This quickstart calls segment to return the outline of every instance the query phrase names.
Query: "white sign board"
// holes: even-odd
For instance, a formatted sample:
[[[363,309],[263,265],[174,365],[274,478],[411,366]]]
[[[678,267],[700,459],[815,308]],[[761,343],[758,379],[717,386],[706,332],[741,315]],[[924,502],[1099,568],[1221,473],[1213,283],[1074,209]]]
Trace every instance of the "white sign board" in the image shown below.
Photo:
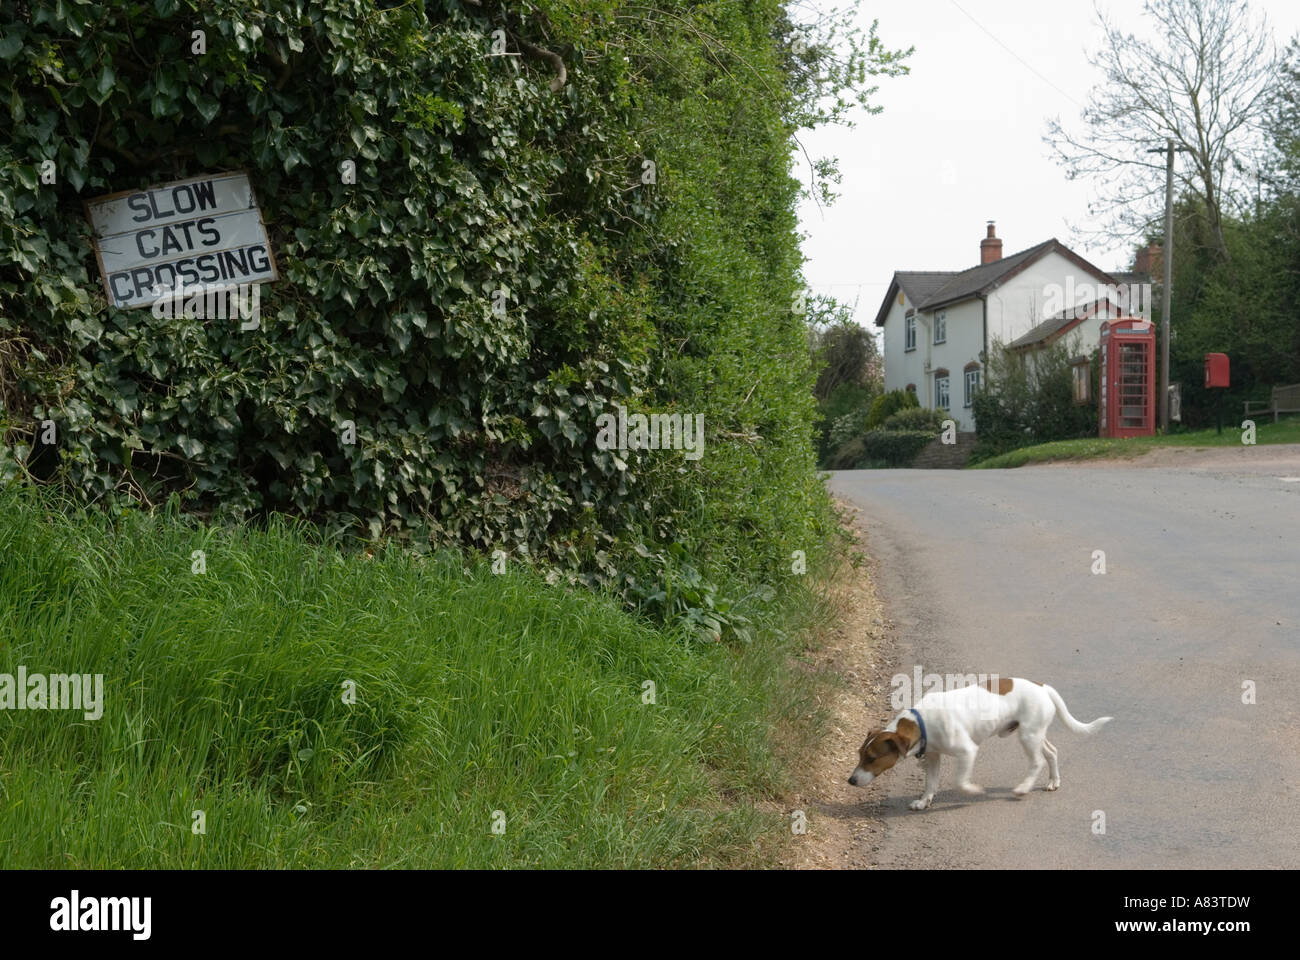
[[[157,298],[183,289],[187,295],[239,285],[275,281],[278,275],[266,232],[247,173],[238,172],[208,175],[88,200],[85,211],[95,233],[94,244],[109,302],[118,307],[151,306]]]

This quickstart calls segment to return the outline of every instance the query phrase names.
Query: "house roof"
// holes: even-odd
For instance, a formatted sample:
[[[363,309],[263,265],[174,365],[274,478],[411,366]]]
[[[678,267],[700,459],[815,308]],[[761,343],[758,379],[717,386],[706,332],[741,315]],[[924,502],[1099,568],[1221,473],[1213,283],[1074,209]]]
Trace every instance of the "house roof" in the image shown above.
[[[1010,274],[1046,254],[1057,241],[1053,239],[1043,243],[987,264],[982,264],[959,273],[931,297],[925,305],[926,309],[961,301],[991,290]]]
[[[1113,276],[1104,272],[1052,238],[1044,242],[987,264],[981,264],[963,271],[949,272],[896,271],[875,321],[876,326],[882,326],[893,299],[900,288],[919,310],[927,311],[988,293],[1032,263],[1053,252],[1058,253],[1101,279],[1116,282]]]
[[[927,272],[907,271],[895,272],[895,279],[901,289],[914,304],[919,304],[928,299],[957,275],[959,271],[931,271]]]
[[[1107,320],[1130,315],[1122,307],[1109,298],[1103,298],[1089,303],[1076,305],[1046,319],[1009,344],[1007,349],[1021,349],[1045,342],[1071,329],[1079,323],[1096,315],[1103,311]]]

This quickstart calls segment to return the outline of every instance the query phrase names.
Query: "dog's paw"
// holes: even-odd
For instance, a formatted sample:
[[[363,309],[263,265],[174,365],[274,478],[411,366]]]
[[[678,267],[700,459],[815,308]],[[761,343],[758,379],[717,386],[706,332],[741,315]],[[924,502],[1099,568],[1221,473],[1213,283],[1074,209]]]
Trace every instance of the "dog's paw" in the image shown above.
[[[960,792],[964,794],[974,796],[981,795],[985,792],[983,787],[972,783],[960,785],[959,788]]]
[[[1013,788],[1012,793],[1018,797],[1022,797],[1033,791],[1033,784],[1024,784],[1022,783]]]
[[[932,798],[924,798],[913,801],[909,804],[911,810],[918,810],[916,811],[927,809],[932,804]]]
[[[1054,781],[1049,781],[1045,788],[1048,791],[1056,791],[1060,786],[1060,780],[1052,780]]]

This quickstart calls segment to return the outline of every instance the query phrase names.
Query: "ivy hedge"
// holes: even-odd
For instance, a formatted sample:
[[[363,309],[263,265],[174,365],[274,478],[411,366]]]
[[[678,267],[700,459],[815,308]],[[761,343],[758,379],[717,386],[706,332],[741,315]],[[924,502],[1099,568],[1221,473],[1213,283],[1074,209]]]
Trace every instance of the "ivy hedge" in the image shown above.
[[[769,576],[788,570],[791,550],[816,551],[829,526],[827,503],[812,468],[813,378],[802,316],[791,138],[800,127],[836,120],[870,75],[903,70],[873,35],[837,54],[790,21],[781,3],[660,3],[653,7],[598,0],[504,3],[445,0],[121,0],[0,3],[0,431],[0,479],[33,476],[109,506],[158,503],[178,492],[191,510],[228,520],[286,511],[356,532],[545,558],[594,582],[630,577],[618,561],[684,542],[707,571]],[[260,327],[111,308],[104,296],[82,203],[95,196],[228,169],[250,173],[281,276],[262,290]],[[706,449],[696,461],[679,451],[599,449],[597,417],[617,410],[703,415]]]

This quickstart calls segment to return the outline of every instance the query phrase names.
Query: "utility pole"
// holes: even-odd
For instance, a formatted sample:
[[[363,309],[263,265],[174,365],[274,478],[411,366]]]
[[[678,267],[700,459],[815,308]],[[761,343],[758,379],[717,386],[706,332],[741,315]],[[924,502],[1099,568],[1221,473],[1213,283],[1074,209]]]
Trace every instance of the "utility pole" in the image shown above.
[[[1174,144],[1172,139],[1168,139],[1166,150],[1166,201],[1163,263],[1164,269],[1162,301],[1161,362],[1160,387],[1161,396],[1160,423],[1162,431],[1168,433],[1170,408],[1169,391],[1170,341],[1170,324],[1172,293],[1173,220],[1173,192]]]
[[[1160,397],[1159,410],[1159,420],[1162,431],[1168,432],[1169,422],[1170,321],[1172,292],[1173,220],[1173,177],[1175,149],[1173,139],[1168,137],[1164,150],[1156,149],[1146,151],[1150,153],[1166,152],[1166,193],[1163,262],[1164,271],[1162,291],[1161,356],[1159,384]]]

